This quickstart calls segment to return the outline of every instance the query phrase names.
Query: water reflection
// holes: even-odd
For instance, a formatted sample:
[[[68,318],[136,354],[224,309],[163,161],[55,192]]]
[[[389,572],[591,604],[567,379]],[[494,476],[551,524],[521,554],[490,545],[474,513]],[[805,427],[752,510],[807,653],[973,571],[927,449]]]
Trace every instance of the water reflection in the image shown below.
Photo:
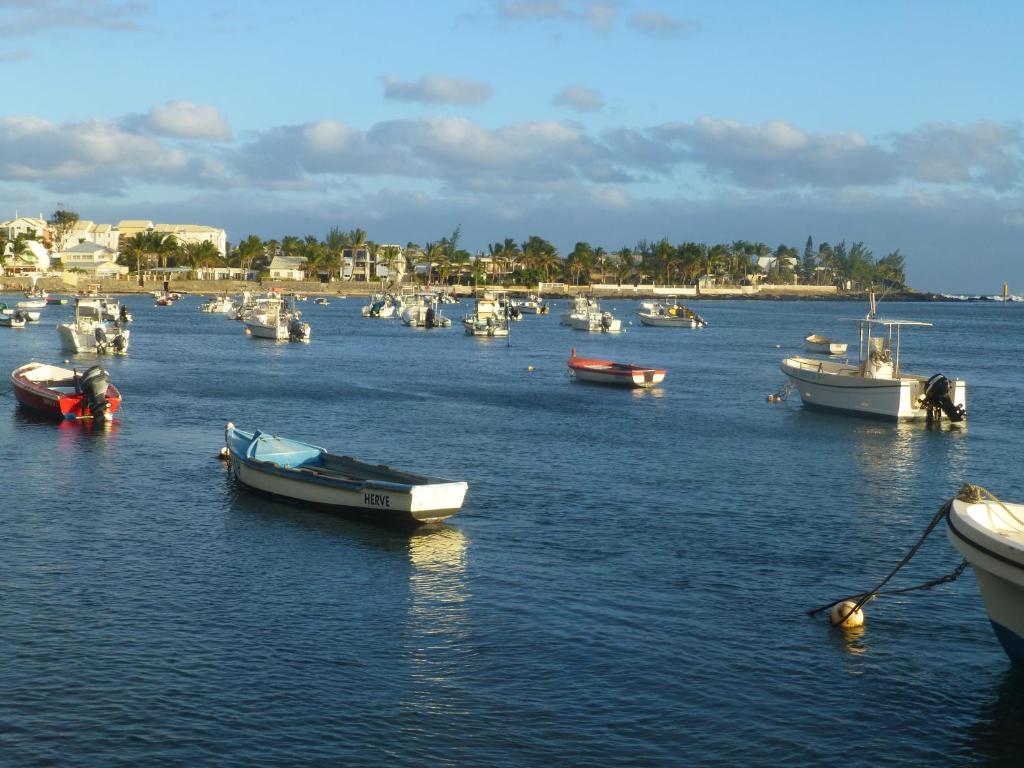
[[[650,388],[635,388],[631,389],[632,394],[635,399],[648,398],[655,399],[665,397],[665,390],[661,387],[652,387]]]
[[[1024,669],[1010,666],[1002,676],[995,692],[995,700],[985,704],[979,713],[977,722],[969,728],[966,734],[966,747],[978,766],[1020,766],[1024,752]]]
[[[417,716],[452,715],[465,709],[458,692],[454,689],[455,679],[465,671],[465,655],[467,648],[469,593],[466,578],[468,539],[459,529],[443,525],[417,531],[408,539],[408,553],[412,568],[410,575],[410,603],[408,617],[408,653],[411,670],[412,691],[402,705]]]

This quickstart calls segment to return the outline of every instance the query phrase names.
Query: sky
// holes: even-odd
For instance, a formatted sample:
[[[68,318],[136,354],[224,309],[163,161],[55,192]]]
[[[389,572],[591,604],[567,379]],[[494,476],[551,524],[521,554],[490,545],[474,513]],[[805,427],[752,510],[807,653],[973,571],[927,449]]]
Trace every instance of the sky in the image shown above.
[[[376,243],[425,243],[461,230],[461,245],[473,252],[508,238],[544,237],[566,255],[578,240],[612,251],[645,240],[786,244],[862,242],[879,258],[898,249],[905,259],[908,282],[917,289],[957,293],[1024,293],[1024,182],[1020,42],[1024,5],[1012,2],[894,2],[591,0],[201,0],[0,0],[0,220],[67,209],[96,222],[137,219],[224,227],[234,244],[252,233],[266,239],[362,227]]]

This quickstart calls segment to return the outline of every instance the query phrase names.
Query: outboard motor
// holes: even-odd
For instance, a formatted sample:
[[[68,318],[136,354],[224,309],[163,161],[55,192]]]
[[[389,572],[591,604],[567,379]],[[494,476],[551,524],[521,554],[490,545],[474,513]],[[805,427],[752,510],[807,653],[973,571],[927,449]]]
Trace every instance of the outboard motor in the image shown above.
[[[106,395],[109,385],[109,373],[100,366],[92,366],[83,373],[79,380],[79,386],[94,419],[101,419],[106,418],[109,410],[109,403]]]
[[[103,327],[97,326],[94,331],[94,335],[96,343],[97,352],[102,353],[106,352],[109,342],[109,340],[105,330]]]
[[[947,415],[951,422],[961,422],[965,417],[965,409],[960,405],[955,404],[952,399],[950,382],[943,374],[935,374],[926,381],[924,392],[924,398],[922,406],[926,408],[940,408]]]
[[[427,308],[425,315],[425,324],[426,328],[431,328],[435,327],[435,320],[436,314],[434,309],[432,306]]]
[[[307,340],[309,333],[309,325],[298,320],[293,320],[289,325],[289,333],[290,339],[300,341]]]
[[[112,347],[117,354],[126,354],[128,342],[123,334],[119,333],[114,336],[112,343]]]

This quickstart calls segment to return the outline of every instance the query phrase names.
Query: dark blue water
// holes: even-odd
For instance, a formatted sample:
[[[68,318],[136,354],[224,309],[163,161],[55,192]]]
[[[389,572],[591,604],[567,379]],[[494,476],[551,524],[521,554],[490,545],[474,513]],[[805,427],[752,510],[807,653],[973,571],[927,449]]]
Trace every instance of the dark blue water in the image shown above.
[[[631,326],[622,336],[587,335],[558,325],[557,312],[515,323],[510,342],[467,338],[459,328],[425,331],[360,317],[358,298],[307,308],[312,344],[278,344],[247,338],[238,322],[197,312],[197,297],[160,309],[147,297],[126,298],[135,318],[130,356],[105,361],[125,400],[118,420],[107,430],[41,422],[20,412],[9,392],[0,402],[0,442],[4,487],[0,544],[0,764],[5,766],[586,765],[592,766],[737,765],[1020,765],[1024,757],[1024,674],[1012,670],[989,628],[972,574],[937,589],[871,603],[864,631],[846,635],[804,611],[876,584],[903,555],[940,505],[965,482],[979,483],[1005,499],[1024,500],[1021,458],[1024,305],[892,304],[882,314],[935,322],[904,339],[905,368],[967,379],[969,424],[965,430],[888,424],[807,412],[797,402],[766,403],[784,382],[777,363],[812,331],[852,341],[862,304],[814,302],[699,302],[712,327],[698,332]],[[239,490],[215,458],[227,420],[321,444],[360,457],[470,482],[464,510],[446,526],[406,533],[308,511]],[[569,382],[565,360],[574,345],[580,354],[664,366],[669,378],[657,391],[623,391]],[[40,325],[0,332],[0,372],[32,359],[62,361],[54,325],[71,310],[49,307]],[[940,528],[898,580],[897,587],[947,573],[959,560]],[[627,320],[635,303],[609,302]]]

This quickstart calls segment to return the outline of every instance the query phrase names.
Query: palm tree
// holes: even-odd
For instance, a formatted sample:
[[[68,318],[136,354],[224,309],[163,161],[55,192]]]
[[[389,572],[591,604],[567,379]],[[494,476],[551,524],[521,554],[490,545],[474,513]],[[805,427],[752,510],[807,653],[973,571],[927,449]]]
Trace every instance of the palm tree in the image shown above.
[[[143,266],[153,258],[158,258],[164,246],[165,240],[172,239],[157,232],[148,231],[137,233],[123,243],[120,248],[119,261],[123,259],[129,267],[134,263],[135,271],[138,277],[138,282],[140,286],[144,285]]]

